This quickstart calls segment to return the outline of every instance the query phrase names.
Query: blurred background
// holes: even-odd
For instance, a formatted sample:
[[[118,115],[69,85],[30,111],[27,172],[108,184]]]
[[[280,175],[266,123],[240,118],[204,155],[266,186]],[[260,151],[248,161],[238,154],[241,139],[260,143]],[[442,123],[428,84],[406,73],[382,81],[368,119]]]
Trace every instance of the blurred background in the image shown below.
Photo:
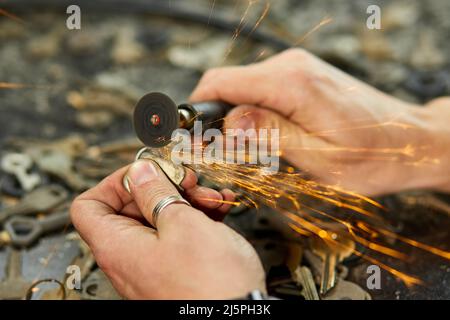
[[[130,162],[140,146],[133,132],[130,115],[137,100],[147,92],[163,91],[178,103],[185,102],[203,72],[211,67],[253,63],[293,46],[303,47],[341,69],[386,92],[405,100],[421,103],[450,93],[450,4],[448,0],[369,1],[364,0],[328,1],[324,0],[228,1],[199,0],[131,1],[106,1],[0,0],[0,157],[13,153],[25,154],[32,160],[24,174],[34,176],[34,186],[25,188],[20,179],[3,168],[0,177],[0,211],[21,202],[25,196],[47,185],[56,185],[65,189],[52,207],[35,208],[32,216],[45,217],[50,212],[67,212],[67,205],[74,196],[114,170]],[[71,299],[119,298],[96,266],[88,250],[69,226],[58,232],[43,235],[24,245],[14,245],[3,222],[3,243],[0,252],[0,298],[23,298],[31,285],[42,279],[53,279],[33,298],[62,298],[58,282],[65,283],[67,265],[83,264],[83,289],[65,294]],[[285,289],[279,291],[288,261],[299,258],[303,251],[302,240],[292,234],[272,211],[237,208],[227,219],[227,223],[247,236],[262,258],[272,293],[284,298],[303,298]],[[450,249],[449,197],[425,192],[411,192],[377,199],[395,213],[395,227],[399,232],[444,249]],[[383,289],[369,292],[373,299],[409,299],[450,298],[450,267],[447,262],[418,252],[411,252],[413,263],[383,260],[403,270],[419,275],[428,285],[408,288],[392,275],[383,272]],[[351,259],[345,263],[348,280],[365,288],[367,262],[363,259]],[[368,6],[375,4],[381,8],[382,30],[369,30],[366,25]],[[81,7],[81,30],[68,30],[66,8],[73,3]],[[29,227],[22,224],[16,231],[29,234]],[[11,270],[19,270],[12,281]],[[18,262],[11,267],[15,253]]]

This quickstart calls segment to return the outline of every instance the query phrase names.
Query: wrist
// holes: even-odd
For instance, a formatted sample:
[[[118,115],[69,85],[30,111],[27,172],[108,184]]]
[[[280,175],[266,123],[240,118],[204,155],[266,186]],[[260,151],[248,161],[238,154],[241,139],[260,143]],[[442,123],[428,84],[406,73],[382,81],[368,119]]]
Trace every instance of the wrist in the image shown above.
[[[450,110],[450,97],[433,100],[418,112],[422,124],[421,129],[426,139],[425,151],[422,158],[426,160],[423,165],[419,162],[417,168],[413,168],[416,172],[420,172],[418,184],[418,187],[443,192],[450,192]]]

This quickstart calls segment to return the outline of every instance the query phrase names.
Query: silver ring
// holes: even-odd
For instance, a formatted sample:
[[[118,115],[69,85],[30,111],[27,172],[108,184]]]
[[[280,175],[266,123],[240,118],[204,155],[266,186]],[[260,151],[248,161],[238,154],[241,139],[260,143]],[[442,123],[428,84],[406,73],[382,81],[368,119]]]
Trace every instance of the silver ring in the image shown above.
[[[152,217],[154,227],[156,227],[158,217],[162,210],[168,206],[175,203],[184,204],[191,206],[191,204],[179,195],[171,195],[159,201],[153,210]]]

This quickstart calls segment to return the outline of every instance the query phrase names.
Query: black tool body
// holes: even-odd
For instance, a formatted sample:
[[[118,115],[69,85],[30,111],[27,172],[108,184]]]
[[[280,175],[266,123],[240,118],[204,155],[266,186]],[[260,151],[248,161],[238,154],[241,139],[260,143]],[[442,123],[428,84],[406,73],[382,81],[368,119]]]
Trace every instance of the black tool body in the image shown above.
[[[223,102],[215,101],[190,104],[182,104],[178,106],[168,96],[157,92],[146,94],[137,104],[134,111],[134,126],[137,136],[146,146],[157,148],[162,147],[170,143],[173,131],[179,128],[190,130],[194,127],[194,121],[202,121],[202,127],[203,131],[211,128],[222,128],[223,124],[223,120],[226,115],[233,107],[233,106]]]

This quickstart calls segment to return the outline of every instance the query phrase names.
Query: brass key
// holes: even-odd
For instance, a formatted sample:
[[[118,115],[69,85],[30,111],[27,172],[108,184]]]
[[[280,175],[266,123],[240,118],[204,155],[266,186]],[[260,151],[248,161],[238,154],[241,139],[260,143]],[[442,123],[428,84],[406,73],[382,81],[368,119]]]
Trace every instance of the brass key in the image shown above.
[[[310,246],[313,253],[320,257],[322,261],[322,266],[320,288],[320,294],[324,295],[336,285],[337,276],[336,278],[336,266],[340,263],[354,252],[355,246],[354,242],[350,239],[328,231],[328,236],[324,238],[315,237],[310,239]]]
[[[0,282],[0,299],[22,299],[26,296],[27,289],[33,284],[22,277],[22,265],[21,252],[11,248],[6,269],[6,278]]]
[[[320,300],[311,270],[307,267],[303,266],[298,266],[293,275],[294,281],[299,285],[301,285],[302,289],[301,293],[306,300]]]

